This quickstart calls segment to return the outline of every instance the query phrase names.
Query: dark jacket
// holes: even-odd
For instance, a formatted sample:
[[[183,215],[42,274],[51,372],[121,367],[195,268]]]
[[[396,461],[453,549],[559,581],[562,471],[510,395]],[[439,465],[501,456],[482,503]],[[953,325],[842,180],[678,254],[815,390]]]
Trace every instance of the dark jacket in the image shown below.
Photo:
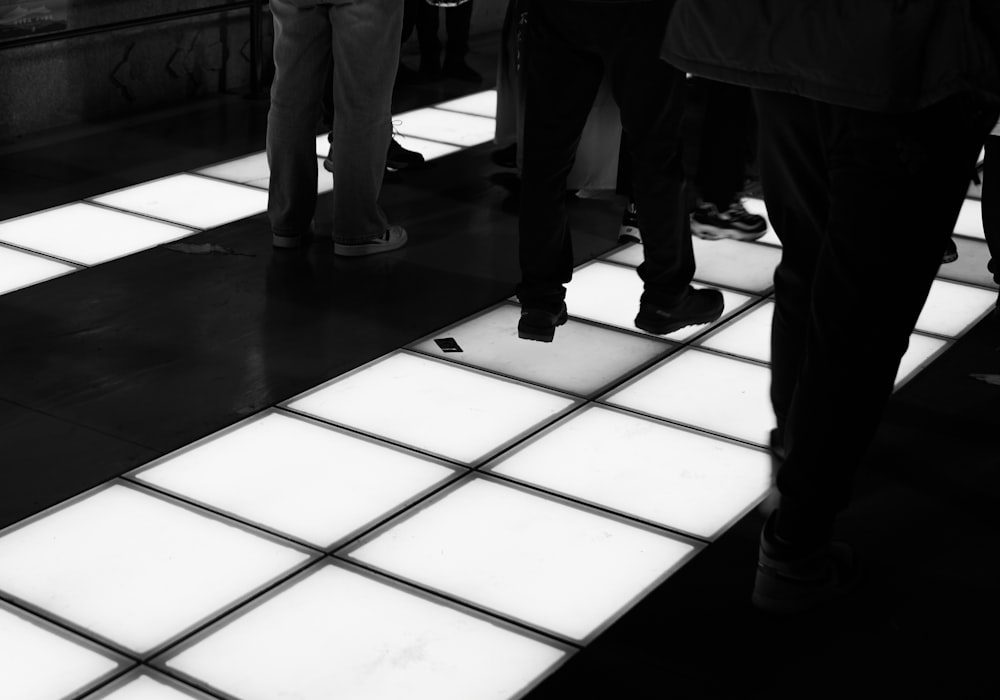
[[[1000,102],[1000,71],[997,48],[1000,43],[1000,20],[996,0],[679,0],[673,10],[661,57],[684,71],[716,80],[800,95],[837,105],[884,112],[904,112],[920,109],[958,92],[973,91]]]

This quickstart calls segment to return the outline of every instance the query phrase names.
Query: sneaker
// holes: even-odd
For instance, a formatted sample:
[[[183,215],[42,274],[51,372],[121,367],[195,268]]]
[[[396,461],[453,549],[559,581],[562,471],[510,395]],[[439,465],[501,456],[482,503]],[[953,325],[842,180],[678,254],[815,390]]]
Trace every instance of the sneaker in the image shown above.
[[[738,200],[729,205],[725,211],[721,211],[713,204],[699,200],[690,217],[692,234],[706,240],[717,240],[726,238],[747,241],[757,240],[767,232],[767,222],[764,217],[747,212],[742,203]]]
[[[957,260],[959,256],[956,244],[953,238],[949,238],[942,258],[942,264],[948,264]]]
[[[377,237],[353,243],[346,243],[334,242],[334,253],[342,256],[364,256],[393,251],[405,245],[408,237],[405,229],[400,226],[392,225],[383,234]]]
[[[636,207],[634,203],[629,203],[625,209],[619,231],[618,239],[619,243],[633,242],[642,244]]]
[[[416,151],[406,149],[394,138],[392,138],[388,148],[386,163],[386,169],[393,171],[402,170],[409,167],[422,165],[425,161],[424,155]]]
[[[807,553],[790,553],[788,545],[780,540],[774,531],[775,516],[771,514],[766,521],[761,534],[756,577],[751,599],[754,606],[765,612],[776,615],[792,615],[807,611],[846,595],[854,589],[859,577],[855,554],[850,546],[841,542],[834,542]]]
[[[566,323],[568,316],[566,304],[562,303],[561,308],[555,313],[539,308],[528,308],[522,307],[518,328],[518,337],[522,339],[544,342],[550,342],[554,339],[555,328]]]
[[[689,288],[687,295],[677,304],[669,309],[646,303],[640,303],[640,310],[634,322],[637,327],[652,334],[661,335],[667,334],[688,326],[709,323],[718,319],[723,312],[724,304],[722,293],[716,289],[697,289]]]

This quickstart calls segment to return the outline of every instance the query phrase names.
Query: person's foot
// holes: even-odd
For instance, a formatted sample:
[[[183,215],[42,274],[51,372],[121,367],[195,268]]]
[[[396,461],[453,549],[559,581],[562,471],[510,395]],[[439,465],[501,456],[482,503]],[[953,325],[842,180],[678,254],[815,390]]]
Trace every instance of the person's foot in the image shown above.
[[[767,222],[764,217],[749,213],[739,200],[732,203],[724,210],[720,210],[715,204],[699,200],[690,216],[691,231],[695,236],[707,240],[729,239],[751,241],[761,237],[767,232]]]
[[[482,81],[482,76],[468,65],[464,60],[446,61],[443,66],[441,73],[443,76],[460,80],[467,82],[478,83]]]
[[[382,234],[376,237],[360,241],[347,243],[334,242],[334,251],[337,255],[353,257],[364,256],[388,252],[398,249],[405,245],[408,239],[406,230],[402,226],[392,225]]]
[[[942,264],[952,263],[958,259],[959,255],[956,244],[953,238],[949,238],[946,245],[942,258]]]
[[[401,170],[411,167],[421,165],[425,162],[424,156],[418,152],[404,148],[395,138],[391,138],[387,153],[386,166],[388,170]]]
[[[544,342],[550,342],[554,339],[555,328],[566,323],[568,318],[566,304],[563,302],[557,312],[537,307],[522,307],[518,327],[518,337],[522,339]]]
[[[624,212],[618,235],[618,242],[623,243],[632,242],[641,244],[642,241],[636,207],[634,203],[629,203]]]
[[[724,309],[724,300],[720,291],[712,288],[700,289],[689,288],[688,292],[683,299],[672,307],[663,307],[645,302],[640,302],[640,310],[634,321],[635,325],[642,330],[658,335],[668,334],[688,326],[709,323],[719,319]]]

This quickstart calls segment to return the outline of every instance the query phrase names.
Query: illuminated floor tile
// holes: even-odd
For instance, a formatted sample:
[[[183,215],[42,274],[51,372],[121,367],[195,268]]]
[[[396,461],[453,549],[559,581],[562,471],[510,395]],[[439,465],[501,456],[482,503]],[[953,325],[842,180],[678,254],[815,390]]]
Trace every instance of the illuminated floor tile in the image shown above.
[[[137,653],[146,652],[263,586],[308,558],[305,554],[244,530],[124,486],[112,485],[0,535],[0,590]]]
[[[775,232],[768,216],[765,203],[762,199],[751,197],[745,197],[742,201],[746,210],[750,213],[763,216],[767,219],[768,223],[767,233],[762,237],[756,240],[759,242],[769,244],[780,247],[781,243]]]
[[[773,301],[765,300],[753,309],[742,314],[696,342],[696,344],[716,350],[764,362],[770,362],[770,337],[774,306]]]
[[[996,303],[997,295],[996,290],[984,289],[937,279],[933,283],[926,302],[916,324],[916,330],[954,338],[959,335],[975,322]]]
[[[762,445],[767,445],[768,434],[775,424],[769,398],[770,368],[701,351],[690,349],[668,359],[613,393],[605,400],[609,403]]]
[[[122,678],[116,680],[96,693],[87,696],[86,700],[214,700],[212,697],[193,688],[184,685],[162,674],[147,670],[140,672],[134,672],[127,674]]]
[[[932,359],[948,342],[916,333],[910,335],[908,348],[901,359],[900,365],[895,380],[895,384],[897,388],[904,382],[924,368]]]
[[[74,271],[78,268],[39,256],[0,246],[0,295],[9,292],[57,277],[63,274]]]
[[[472,146],[491,141],[495,134],[495,119],[432,108],[424,108],[393,116],[393,123],[398,133],[406,136],[410,136],[462,146]]]
[[[507,627],[434,600],[336,566],[326,566],[240,614],[229,619],[167,659],[166,667],[241,700],[269,700],[275,698],[377,700],[402,697],[408,700],[503,700],[519,695],[566,656],[567,651],[516,632]]]
[[[259,189],[190,174],[182,173],[96,197],[92,200],[113,207],[196,228],[207,229],[266,211],[267,193]]]
[[[265,151],[228,161],[195,171],[199,174],[267,190],[269,186],[270,172]],[[317,193],[330,192],[333,188],[333,179],[331,174],[323,168],[322,162],[317,161]]]
[[[964,201],[954,228],[954,232],[958,234],[981,239],[985,239],[985,235],[983,229],[981,200],[967,197]]]
[[[770,487],[771,469],[769,454],[603,407],[591,406],[561,422],[542,436],[489,466],[490,471],[645,520],[706,538],[713,538],[752,507]]]
[[[106,679],[122,668],[122,661],[98,651],[94,645],[28,614],[0,603],[0,696],[18,700],[51,700],[72,696]]]
[[[469,364],[557,389],[586,396],[595,393],[631,371],[665,353],[674,346],[653,339],[611,330],[572,320],[557,329],[555,341],[551,343],[534,342],[518,339],[516,330],[521,307],[511,304],[506,304],[436,334],[434,338],[424,340],[411,347],[443,358]],[[443,352],[434,341],[443,337],[454,338],[463,352]]]
[[[610,263],[596,262],[575,270],[573,280],[568,284],[566,300],[569,314],[640,333],[645,333],[634,326],[634,320],[639,308],[639,301],[642,291],[642,283],[634,269]],[[722,319],[726,318],[752,298],[748,296],[722,289],[725,306]],[[662,337],[678,341],[683,341],[708,329],[709,324],[688,327]]]
[[[90,204],[78,202],[0,223],[0,241],[6,242],[84,265],[93,265],[191,235],[193,230]]]
[[[454,475],[454,470],[408,453],[305,420],[272,413],[246,422],[136,473],[140,480],[322,548],[327,547]]]
[[[497,106],[497,90],[488,90],[482,92],[469,95],[437,104],[437,108],[486,117],[495,118]]]
[[[289,408],[468,464],[520,437],[526,432],[551,419],[573,404],[573,399],[435,360],[407,353],[396,353],[307,393],[288,403]]]
[[[450,492],[389,528],[348,555],[352,558],[486,608],[577,640],[584,640],[621,613],[694,553],[694,546],[650,531],[484,479],[477,479]]]

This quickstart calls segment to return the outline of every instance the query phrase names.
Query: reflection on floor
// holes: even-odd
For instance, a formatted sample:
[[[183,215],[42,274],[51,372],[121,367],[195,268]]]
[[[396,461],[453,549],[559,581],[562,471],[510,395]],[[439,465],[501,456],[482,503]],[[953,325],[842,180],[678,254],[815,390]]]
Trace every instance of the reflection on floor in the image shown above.
[[[614,243],[620,209],[606,202],[574,202],[580,264],[569,291],[570,320],[550,345],[516,339],[514,218],[497,207],[501,196],[485,177],[496,92],[485,91],[397,115],[400,141],[440,161],[386,191],[387,208],[411,230],[412,245],[378,260],[334,261],[322,235],[303,254],[270,251],[265,220],[267,165],[259,150],[0,221],[0,336],[6,339],[0,386],[6,488],[0,544],[0,695],[18,700],[240,698],[744,697],[786,690],[855,656],[858,630],[811,637],[835,622],[813,618],[811,632],[758,619],[746,608],[758,504],[768,488],[770,280],[781,250],[773,231],[756,243],[696,241],[697,284],[721,289],[727,309],[720,321],[656,338],[633,327],[641,248]],[[994,302],[975,199],[957,224],[963,267],[941,269],[897,377],[897,408],[941,385],[921,381],[989,329],[980,320]],[[896,609],[871,638],[897,640],[912,617]],[[885,498],[892,469],[860,499],[856,521]],[[982,457],[982,444],[952,441],[945,454],[974,466]],[[786,656],[762,672],[756,637]],[[318,192],[333,187],[320,164],[328,145],[317,137]],[[897,656],[885,654],[877,681],[889,683]],[[933,536],[914,549],[932,565]],[[984,675],[968,672],[954,687],[974,687]],[[829,684],[834,689],[860,677],[851,669]],[[893,541],[894,526],[883,524],[881,546]],[[865,605],[885,608],[877,589]]]

